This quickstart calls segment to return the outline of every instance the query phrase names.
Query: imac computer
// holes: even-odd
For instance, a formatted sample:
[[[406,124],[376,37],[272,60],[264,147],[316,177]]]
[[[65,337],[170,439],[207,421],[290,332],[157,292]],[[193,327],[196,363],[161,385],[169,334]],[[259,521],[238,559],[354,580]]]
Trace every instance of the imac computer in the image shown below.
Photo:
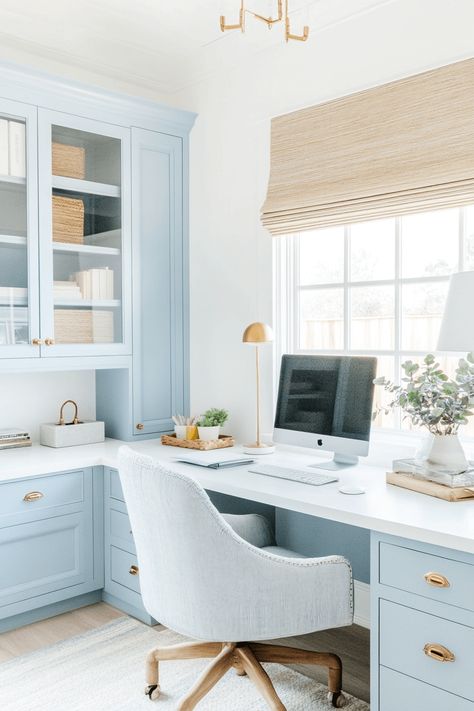
[[[282,359],[274,431],[274,442],[334,452],[334,458],[311,466],[329,470],[336,470],[356,464],[359,456],[368,455],[374,391],[373,381],[376,376],[377,358],[370,357],[299,355],[284,355]]]

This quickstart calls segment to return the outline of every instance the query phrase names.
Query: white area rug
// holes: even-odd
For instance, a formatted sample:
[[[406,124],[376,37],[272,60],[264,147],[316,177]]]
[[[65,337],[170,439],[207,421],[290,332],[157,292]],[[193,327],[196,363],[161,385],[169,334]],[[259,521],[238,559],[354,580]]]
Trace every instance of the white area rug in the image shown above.
[[[158,701],[150,701],[144,694],[144,676],[145,656],[150,649],[183,641],[182,637],[169,631],[158,632],[131,618],[122,618],[95,630],[0,664],[0,710],[6,711],[174,711],[179,699],[192,685],[209,660],[170,661],[160,663],[160,678],[162,694]],[[279,695],[289,711],[330,711],[324,686],[281,665],[265,665]],[[198,706],[199,711],[265,711],[267,707],[248,677],[238,677],[231,669]],[[349,702],[345,707],[346,711],[368,711],[369,707],[366,703],[347,695]]]

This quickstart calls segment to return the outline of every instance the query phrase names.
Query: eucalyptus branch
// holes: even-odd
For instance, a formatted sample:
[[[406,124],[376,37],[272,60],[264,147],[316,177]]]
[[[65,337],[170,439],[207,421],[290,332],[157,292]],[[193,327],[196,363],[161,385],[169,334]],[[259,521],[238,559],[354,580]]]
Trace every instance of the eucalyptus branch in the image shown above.
[[[456,434],[460,426],[467,424],[469,417],[474,413],[470,410],[474,405],[474,353],[470,353],[464,358],[460,359],[454,379],[450,379],[431,353],[426,356],[421,366],[409,360],[402,364],[404,374],[400,386],[382,376],[374,380],[375,385],[381,386],[393,396],[388,405],[377,408],[373,419],[381,412],[387,413],[392,409],[399,407],[404,413],[404,417],[410,419],[414,425],[427,428],[431,434],[446,435]]]

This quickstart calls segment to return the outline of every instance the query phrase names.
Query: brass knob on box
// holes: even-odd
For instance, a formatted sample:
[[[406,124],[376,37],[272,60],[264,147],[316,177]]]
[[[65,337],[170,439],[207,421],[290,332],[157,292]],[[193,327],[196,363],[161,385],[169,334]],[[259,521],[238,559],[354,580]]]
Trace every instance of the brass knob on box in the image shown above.
[[[45,340],[45,344],[46,346],[50,346],[55,345],[55,343],[54,339],[50,338],[46,338]]]
[[[427,643],[424,648],[424,654],[437,661],[444,662],[453,662],[455,659],[455,655],[448,649],[442,645],[431,643]]]
[[[444,576],[438,573],[434,572],[429,572],[424,575],[425,582],[430,585],[440,588],[446,588],[450,587],[450,583],[448,579]]]
[[[44,496],[42,492],[37,491],[33,491],[28,493],[23,497],[23,501],[28,502],[30,502],[35,501],[40,499]]]
[[[39,346],[43,345],[43,340],[39,338],[33,338],[32,341],[32,345]]]
[[[129,574],[136,576],[139,574],[139,570],[138,566],[134,565],[132,565],[129,570]]]
[[[138,423],[136,426],[137,431],[138,430],[142,430],[144,429],[144,425],[142,423]]]

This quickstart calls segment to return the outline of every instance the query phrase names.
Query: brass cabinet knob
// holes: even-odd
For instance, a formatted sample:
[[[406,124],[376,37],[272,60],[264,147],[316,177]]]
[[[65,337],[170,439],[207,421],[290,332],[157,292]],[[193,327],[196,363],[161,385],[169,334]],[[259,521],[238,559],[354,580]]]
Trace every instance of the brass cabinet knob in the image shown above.
[[[444,662],[453,662],[455,659],[455,655],[448,649],[442,645],[433,643],[429,643],[424,646],[424,651],[425,655],[437,661]]]
[[[136,426],[136,429],[139,430],[143,430],[144,428],[144,424],[140,423],[139,422]]]
[[[132,565],[129,570],[129,574],[135,576],[139,575],[139,570],[138,566],[134,565]]]
[[[55,343],[54,339],[50,338],[46,338],[44,342],[46,346],[50,346],[55,345]]]
[[[441,574],[434,572],[429,572],[424,575],[425,582],[430,585],[435,587],[442,588],[446,588],[450,587],[450,582],[446,577]]]
[[[33,338],[32,340],[32,344],[36,346],[40,346],[43,345],[43,340],[39,338]]]
[[[30,502],[38,500],[42,498],[43,498],[44,494],[38,491],[33,491],[28,493],[23,497],[23,501],[28,502]]]

